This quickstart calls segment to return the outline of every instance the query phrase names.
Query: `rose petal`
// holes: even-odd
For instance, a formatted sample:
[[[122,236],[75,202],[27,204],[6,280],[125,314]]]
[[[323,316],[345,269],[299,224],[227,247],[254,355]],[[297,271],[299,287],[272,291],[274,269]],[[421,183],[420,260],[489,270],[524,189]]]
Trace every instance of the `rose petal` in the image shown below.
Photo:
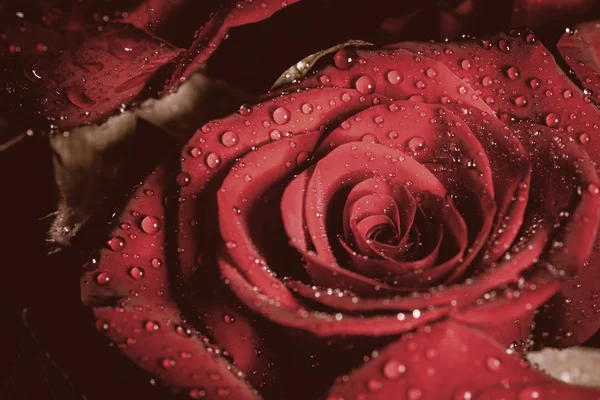
[[[558,393],[552,398],[563,399],[577,398],[594,399],[599,396],[596,390],[572,386],[559,382],[524,364],[517,357],[507,354],[504,348],[476,329],[451,321],[447,321],[426,328],[422,328],[413,334],[408,334],[380,351],[378,357],[363,364],[347,374],[348,378],[337,383],[330,389],[328,399],[352,398],[362,395],[372,399],[410,398],[440,398],[448,399],[471,398],[495,398],[492,394],[502,393],[505,398],[526,398],[526,394],[538,391],[542,393]],[[531,394],[530,398],[543,397]],[[461,374],[455,372],[460,368]]]
[[[178,256],[183,281],[188,281],[194,276],[197,269],[203,270],[203,265],[208,267],[215,261],[209,258],[218,246],[220,238],[213,234],[218,231],[217,206],[214,196],[224,176],[222,171],[227,171],[235,159],[271,141],[303,132],[320,130],[328,122],[360,110],[370,105],[374,98],[369,96],[361,101],[357,95],[349,102],[340,101],[342,91],[335,89],[328,89],[303,92],[270,100],[249,108],[243,106],[240,112],[221,119],[210,122],[201,128],[182,150],[181,171],[185,173],[184,186],[179,187],[178,216],[182,224],[178,228],[177,242],[180,249]],[[286,116],[289,111],[289,119],[282,125],[277,124],[273,118],[275,110]]]
[[[365,62],[355,64],[351,69],[341,70],[333,66],[328,66],[290,89],[326,86],[348,87],[351,85],[362,93],[370,93],[377,92],[397,100],[409,99],[414,96],[420,96],[428,103],[440,102],[442,98],[462,102],[466,105],[490,113],[491,109],[481,100],[468,83],[463,81],[441,63],[425,55],[417,54],[405,49],[389,49],[374,51],[356,49],[359,60],[364,58]],[[375,72],[372,65],[376,65],[379,68]],[[440,92],[440,87],[444,88],[444,94]]]
[[[181,60],[179,65],[167,87],[170,88],[174,87],[180,82],[181,78],[186,78],[202,65],[212,54],[227,34],[229,29],[238,26],[258,22],[265,19],[280,10],[299,1],[300,0],[289,0],[285,1],[275,0],[265,0],[258,2],[229,2],[225,3],[213,14],[211,18],[199,31],[185,57]]]
[[[320,312],[310,312],[304,309],[294,310],[281,305],[265,295],[259,290],[255,290],[243,277],[236,268],[230,265],[227,260],[220,258],[219,264],[223,278],[242,302],[250,309],[279,324],[308,331],[320,336],[355,335],[383,336],[405,332],[427,323],[432,322],[441,318],[448,313],[448,309],[438,309],[419,312],[412,315],[392,316],[379,316],[366,318],[360,317],[345,316],[339,313],[334,315]]]
[[[99,307],[94,309],[97,325],[111,341],[118,344],[122,353],[154,376],[174,387],[181,389],[186,393],[203,393],[218,396],[226,394],[237,399],[261,399],[256,390],[237,376],[236,371],[225,358],[217,356],[207,347],[203,336],[194,330],[190,330],[179,317],[177,304],[164,303],[165,310],[144,300],[137,300],[122,307]],[[140,310],[144,310],[146,314],[140,315]]]
[[[268,189],[272,185],[283,180],[294,172],[298,165],[305,161],[298,157],[313,151],[322,133],[317,131],[299,135],[263,146],[259,150],[246,155],[235,165],[231,169],[217,193],[219,216],[219,224],[221,235],[227,246],[229,255],[232,261],[244,274],[251,283],[261,288],[266,295],[273,298],[287,307],[294,308],[298,305],[286,290],[279,290],[283,287],[276,277],[260,271],[268,267],[268,260],[265,261],[253,241],[248,228],[248,215],[252,210],[255,203]]]
[[[539,269],[526,277],[523,287],[505,289],[496,295],[471,308],[453,315],[454,320],[471,325],[486,333],[491,338],[497,342],[508,347],[514,342],[526,342],[530,333],[532,323],[537,309],[559,290],[560,284],[547,272]],[[494,315],[492,320],[489,315]]]
[[[53,122],[57,129],[65,130],[88,123],[95,122],[108,117],[123,104],[129,104],[145,89],[145,85],[161,66],[168,64],[179,54],[180,50],[163,41],[127,24],[112,23],[104,27],[101,33],[94,28],[80,34],[80,42],[65,49],[57,56],[47,55],[39,60],[31,68],[40,79],[34,78],[34,88],[42,97],[47,98],[44,112]]]

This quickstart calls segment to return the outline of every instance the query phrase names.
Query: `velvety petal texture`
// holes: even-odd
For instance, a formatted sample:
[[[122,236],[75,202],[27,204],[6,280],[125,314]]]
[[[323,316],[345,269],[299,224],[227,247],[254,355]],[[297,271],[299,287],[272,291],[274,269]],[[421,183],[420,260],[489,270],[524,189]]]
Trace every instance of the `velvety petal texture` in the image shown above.
[[[597,135],[599,112],[557,66],[549,53],[529,31],[485,39],[451,43],[402,43],[378,49],[344,48],[324,60],[307,78],[201,127],[177,155],[158,167],[135,191],[120,214],[106,245],[85,265],[81,280],[83,302],[92,307],[104,334],[134,362],[168,386],[191,397],[272,398],[385,399],[470,398],[599,398],[598,391],[567,386],[551,379],[506,351],[530,340],[535,320],[539,343],[567,344],[587,340],[600,326],[600,315],[574,323],[575,313],[562,311],[580,294],[572,294],[574,282],[588,276],[582,299],[597,285],[594,248],[600,220],[600,179],[596,171],[594,143],[580,139]],[[229,27],[267,17],[285,4],[247,1],[223,10],[202,31],[195,46],[222,39]],[[184,77],[211,52],[193,48],[179,76]],[[309,379],[319,379],[316,389],[305,387]],[[291,363],[305,358],[308,352],[315,361]],[[321,362],[329,366],[315,377]]]

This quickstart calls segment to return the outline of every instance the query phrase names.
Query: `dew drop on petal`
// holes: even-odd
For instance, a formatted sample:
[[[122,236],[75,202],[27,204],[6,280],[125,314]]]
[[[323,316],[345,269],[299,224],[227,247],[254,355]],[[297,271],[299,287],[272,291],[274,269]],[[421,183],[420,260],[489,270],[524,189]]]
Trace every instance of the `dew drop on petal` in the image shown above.
[[[153,234],[157,233],[160,229],[161,228],[161,224],[160,220],[156,217],[152,216],[147,216],[142,219],[141,224],[141,230],[147,234]]]
[[[361,137],[361,141],[367,143],[377,143],[379,142],[376,136],[370,133],[369,133],[367,134],[366,134]]]
[[[251,106],[246,104],[242,104],[239,109],[238,111],[242,116],[246,116],[251,114],[252,112],[252,108]]]
[[[191,177],[188,173],[184,172],[180,172],[177,176],[176,180],[178,185],[182,187],[189,185],[190,181],[191,181]]]
[[[503,39],[501,39],[498,43],[498,47],[502,52],[509,53],[511,49],[510,44],[507,40]]]
[[[331,82],[331,78],[327,75],[322,75],[318,77],[319,81],[322,85],[327,85]]]
[[[578,136],[578,139],[581,144],[585,144],[589,143],[591,139],[589,134],[584,132]]]
[[[489,370],[493,372],[495,372],[499,370],[500,369],[502,364],[501,360],[496,357],[488,357],[486,360],[486,365]]]
[[[337,52],[336,53],[333,58],[334,59],[334,63],[337,68],[342,70],[346,70],[350,68],[357,62],[358,56],[355,50],[345,48],[347,49],[342,49]]]
[[[518,68],[514,66],[510,66],[506,71],[506,75],[507,75],[509,79],[514,80],[518,79],[520,76],[520,72]]]
[[[310,114],[313,112],[314,108],[312,104],[310,103],[303,103],[301,107],[301,109],[302,113],[306,114]]]
[[[529,387],[520,391],[518,395],[518,399],[521,400],[537,400],[542,398],[540,389],[536,387]]]
[[[481,81],[483,86],[486,87],[488,87],[492,85],[493,83],[493,79],[489,76],[484,76]]]
[[[231,147],[236,145],[239,139],[237,135],[233,132],[231,131],[227,131],[221,135],[221,143],[226,147]]]
[[[375,81],[371,77],[367,75],[364,75],[360,77],[355,81],[355,87],[358,92],[362,94],[370,94],[374,93],[376,88],[375,85]]]
[[[153,258],[151,261],[151,266],[156,269],[160,268],[162,266],[163,262],[161,260],[157,258]]]
[[[415,136],[408,141],[408,147],[414,152],[418,152],[424,149],[426,144],[425,140],[423,137],[419,136]]]
[[[166,358],[161,359],[160,364],[163,368],[167,369],[172,367],[175,366],[176,362],[175,359],[168,357],[164,357]]]
[[[402,73],[397,70],[390,70],[386,75],[387,80],[392,84],[396,85],[402,82],[403,78],[403,77]]]
[[[160,329],[160,325],[158,322],[151,320],[149,320],[144,323],[144,330],[147,332],[154,332],[159,330]]]
[[[536,89],[540,87],[540,80],[536,78],[533,78],[529,80],[529,85],[532,89]]]
[[[522,108],[526,107],[528,105],[528,101],[526,97],[521,95],[522,96],[518,96],[512,100],[517,107]]]
[[[280,125],[283,125],[288,123],[290,119],[291,115],[290,111],[283,107],[278,107],[273,111],[272,116],[274,122]]]
[[[115,236],[108,240],[107,244],[110,249],[114,251],[121,251],[125,246],[125,241],[122,237],[118,236]]]
[[[105,272],[100,272],[102,273],[97,274],[95,278],[96,283],[100,286],[104,286],[110,283],[111,279],[111,277],[109,273]]]
[[[388,379],[393,380],[397,379],[401,376],[406,372],[406,365],[402,364],[395,360],[388,360],[383,366],[383,375]]]
[[[587,187],[587,191],[592,195],[598,195],[600,192],[600,187],[597,185],[593,183],[590,183]]]
[[[197,158],[201,156],[202,155],[202,151],[201,149],[197,147],[194,147],[190,149],[190,155],[195,158]]]
[[[205,397],[207,393],[205,389],[197,388],[193,389],[191,389],[188,394],[189,394],[189,397],[193,399],[200,399]]]
[[[142,268],[138,267],[131,267],[129,271],[129,276],[135,280],[139,280],[143,279],[145,272]]]
[[[551,112],[553,113],[549,113],[545,118],[545,122],[547,126],[553,128],[558,126],[560,119],[559,115],[557,113]]]
[[[219,166],[221,162],[221,157],[216,153],[209,153],[206,157],[205,161],[207,166],[212,169],[213,169]]]
[[[410,400],[417,400],[421,399],[422,395],[422,390],[418,388],[416,388],[412,387],[414,388],[409,388],[407,391],[407,398]]]

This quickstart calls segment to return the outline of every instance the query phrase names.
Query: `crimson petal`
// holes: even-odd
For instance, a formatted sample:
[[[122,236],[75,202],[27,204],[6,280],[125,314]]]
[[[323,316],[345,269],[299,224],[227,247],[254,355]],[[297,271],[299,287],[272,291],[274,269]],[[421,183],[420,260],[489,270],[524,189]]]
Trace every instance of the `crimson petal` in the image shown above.
[[[367,362],[347,374],[348,378],[333,385],[327,398],[336,400],[364,395],[371,399],[418,398],[456,399],[461,398],[497,398],[493,394],[502,393],[505,398],[526,398],[525,395],[536,391],[546,393],[557,392],[552,398],[565,400],[574,398],[587,399],[598,399],[598,391],[569,385],[555,380],[528,366],[515,356],[507,354],[504,348],[477,329],[449,320],[432,326],[420,329],[413,334],[408,334],[380,351],[378,357]],[[530,395],[530,399],[542,396]],[[456,374],[458,368],[462,373]]]

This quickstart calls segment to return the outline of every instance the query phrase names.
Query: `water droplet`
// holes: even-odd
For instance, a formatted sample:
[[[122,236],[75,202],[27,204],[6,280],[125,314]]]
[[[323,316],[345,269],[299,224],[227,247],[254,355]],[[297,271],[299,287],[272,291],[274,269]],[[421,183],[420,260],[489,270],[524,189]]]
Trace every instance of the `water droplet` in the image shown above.
[[[521,400],[534,400],[541,399],[541,393],[539,388],[534,387],[530,387],[524,389],[519,392],[518,399]]]
[[[322,75],[318,78],[319,80],[319,82],[323,85],[327,85],[331,82],[331,78],[327,75]]]
[[[177,175],[176,180],[178,185],[183,187],[189,185],[191,180],[191,176],[187,173],[185,172],[181,172]]]
[[[501,39],[498,43],[498,47],[502,52],[509,53],[511,49],[510,44],[507,40],[503,39]]]
[[[144,330],[147,332],[154,332],[159,330],[160,329],[160,325],[158,322],[151,320],[149,320],[144,323]]]
[[[486,360],[486,365],[489,370],[493,372],[497,372],[501,367],[502,363],[501,360],[496,357],[488,357]]]
[[[387,73],[386,77],[389,82],[395,85],[401,83],[403,79],[403,77],[402,73],[397,70],[391,70]]]
[[[393,140],[398,138],[399,136],[398,132],[394,131],[390,131],[388,134],[388,137]]]
[[[221,162],[221,158],[218,154],[214,153],[209,153],[206,157],[205,161],[206,161],[207,166],[212,169],[213,169],[219,166]]]
[[[161,359],[160,364],[163,368],[167,369],[172,367],[176,365],[176,363],[175,359],[168,357],[164,357],[166,358]]]
[[[195,158],[197,158],[201,156],[202,155],[202,151],[201,149],[197,147],[194,147],[190,149],[190,155]]]
[[[355,81],[355,87],[358,92],[362,94],[371,94],[375,92],[376,86],[375,81],[371,77],[367,75],[364,75],[360,77]]]
[[[352,98],[352,97],[349,93],[345,92],[341,95],[342,102],[349,102]]]
[[[425,82],[421,80],[419,80],[415,82],[415,87],[419,88],[420,89],[424,89],[426,86]]]
[[[352,67],[356,63],[358,56],[355,50],[351,49],[340,49],[334,56],[334,63],[336,67],[342,70],[346,70]]]
[[[379,142],[377,138],[374,134],[370,134],[370,133],[362,136],[361,141],[367,143],[377,143]]]
[[[600,192],[600,187],[597,185],[593,183],[590,183],[587,187],[588,192],[592,195],[598,195]]]
[[[459,94],[464,95],[467,93],[467,89],[463,86],[460,86],[458,89]]]
[[[281,107],[278,107],[273,111],[272,116],[274,122],[280,125],[283,125],[288,123],[290,119],[291,115],[289,111],[285,108]]]
[[[589,134],[584,132],[578,136],[578,139],[581,144],[585,144],[589,143],[591,139]]]
[[[482,85],[486,87],[488,87],[492,85],[493,83],[493,79],[489,76],[484,76],[482,79]]]
[[[525,39],[526,43],[531,44],[535,42],[536,40],[534,33],[531,33],[527,34]]]
[[[312,104],[308,103],[303,103],[301,107],[301,111],[305,114],[310,114],[313,112],[314,108]]]
[[[514,66],[510,66],[505,72],[508,78],[512,80],[515,80],[519,78],[520,76],[520,72],[518,68]]]
[[[465,389],[461,389],[463,390],[459,390],[458,393],[456,393],[453,399],[454,400],[472,400],[473,398],[473,393],[471,390]]]
[[[558,114],[553,112],[551,113],[549,113],[545,118],[545,122],[547,126],[552,128],[557,127],[560,121],[560,118]]]
[[[532,89],[536,89],[540,87],[540,80],[536,78],[531,78],[529,81],[529,85]]]
[[[436,77],[437,76],[437,72],[436,70],[432,68],[428,68],[426,71],[426,75],[430,78],[432,79]]]
[[[251,114],[252,112],[252,108],[250,105],[246,104],[242,104],[239,109],[238,112],[243,116],[247,116]]]
[[[231,131],[227,131],[221,135],[221,143],[226,147],[231,147],[237,144],[238,140],[239,140],[237,134]]]
[[[231,392],[231,389],[227,387],[221,387],[217,388],[217,395],[222,397],[229,396]]]
[[[571,99],[573,95],[573,93],[572,91],[567,89],[563,91],[563,97],[568,100],[569,99]]]
[[[141,43],[126,43],[125,41],[122,42],[118,40],[110,40],[108,44],[108,52],[114,56],[122,60],[126,61],[131,60],[137,57],[145,49]],[[131,40],[126,40],[128,42]]]
[[[407,391],[407,396],[409,400],[417,400],[421,398],[422,396],[422,390],[421,390],[417,388],[409,388]]]
[[[415,136],[408,141],[408,147],[414,152],[418,152],[424,149],[426,144],[425,139],[419,136]]]
[[[133,267],[129,269],[129,276],[135,280],[139,280],[143,279],[145,272],[141,267]]]
[[[141,224],[141,230],[147,234],[153,234],[157,233],[160,229],[161,228],[161,224],[160,220],[156,217],[152,216],[147,216],[142,219]]]
[[[470,60],[466,59],[463,59],[461,62],[461,67],[465,70],[469,70],[471,68],[471,64]]]
[[[125,247],[126,243],[124,239],[119,236],[115,236],[113,237],[107,241],[107,244],[110,249],[114,251],[120,251]]]
[[[63,92],[69,101],[74,105],[80,108],[84,108],[89,107],[95,104],[96,102],[87,96],[83,87],[78,85],[74,85],[63,88]]]
[[[311,158],[311,154],[305,151],[303,151],[297,154],[296,161],[298,166],[301,166],[307,163]]]
[[[111,279],[111,277],[109,273],[105,272],[100,272],[102,273],[97,274],[95,278],[97,284],[101,286],[104,286],[110,283]]]
[[[406,365],[402,364],[395,360],[388,360],[383,366],[383,375],[388,379],[393,380],[397,379],[401,376],[406,372]]]
[[[382,382],[376,379],[372,378],[368,380],[367,385],[368,390],[372,391],[372,392],[380,390],[383,386]]]
[[[157,258],[153,258],[151,261],[151,266],[156,269],[160,268],[162,266],[163,262],[161,260]]]
[[[517,96],[517,97],[513,99],[513,103],[518,107],[523,108],[527,106],[528,105],[528,101],[526,97],[521,95],[522,96]]]
[[[189,397],[193,399],[198,399],[203,398],[205,397],[207,393],[205,389],[197,388],[195,389],[191,389],[188,394],[189,394]]]

